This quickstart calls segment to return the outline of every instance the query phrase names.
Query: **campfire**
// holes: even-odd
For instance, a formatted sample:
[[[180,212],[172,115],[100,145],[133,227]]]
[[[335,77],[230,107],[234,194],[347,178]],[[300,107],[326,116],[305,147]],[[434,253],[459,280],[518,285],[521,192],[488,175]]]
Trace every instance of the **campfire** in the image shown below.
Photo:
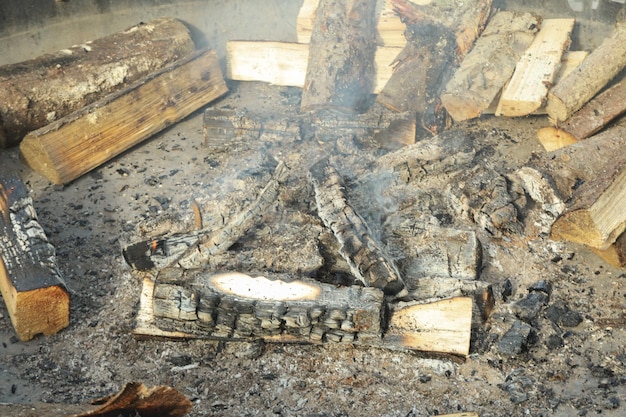
[[[533,242],[567,241],[585,245],[618,269],[626,265],[623,152],[624,122],[610,123],[623,113],[624,24],[620,22],[594,51],[569,51],[575,18],[545,19],[532,13],[494,8],[491,0],[441,1],[305,0],[296,23],[298,42],[228,41],[224,72],[215,50],[197,49],[187,27],[178,19],[164,18],[141,23],[122,32],[0,69],[0,143],[5,147],[19,146],[20,161],[55,185],[67,185],[123,153],[139,151],[142,142],[200,110],[203,116],[197,152],[220,176],[198,186],[184,211],[157,213],[119,236],[120,255],[141,287],[133,335],[138,339],[257,341],[272,343],[345,344],[409,352],[461,363],[471,354],[500,299],[506,303],[507,292],[494,293],[505,284],[482,272],[496,267],[494,253],[510,253]],[[19,340],[58,333],[70,325],[70,292],[59,270],[53,247],[40,224],[27,186],[16,173],[4,173],[0,179],[3,234],[0,288]],[[512,320],[497,345],[501,355],[517,355],[532,343],[533,320],[550,301],[550,283],[540,279],[523,298],[509,304]],[[550,121],[533,139],[543,151],[507,164],[506,133],[474,123],[480,118],[535,117]],[[243,98],[260,93],[269,106],[247,107]]]

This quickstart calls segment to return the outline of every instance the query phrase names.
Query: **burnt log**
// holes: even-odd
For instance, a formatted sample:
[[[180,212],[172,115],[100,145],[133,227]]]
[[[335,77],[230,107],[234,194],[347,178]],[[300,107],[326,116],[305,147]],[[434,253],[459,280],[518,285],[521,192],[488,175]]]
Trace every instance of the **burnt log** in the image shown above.
[[[309,171],[309,178],[314,188],[318,214],[325,224],[334,234],[340,245],[340,254],[347,261],[354,276],[365,285],[382,289],[386,294],[401,297],[406,295],[406,290],[401,276],[393,260],[387,255],[382,247],[374,238],[366,222],[354,209],[349,203],[345,192],[346,188],[340,175],[327,159],[323,159],[312,166]]]
[[[373,89],[375,73],[374,60],[376,48],[375,35],[375,22],[376,0],[352,0],[348,1],[332,0],[321,0],[317,10],[309,50],[309,56],[301,103],[301,111],[305,112],[328,108],[350,113],[360,113],[367,109],[369,96]]]
[[[68,292],[57,265],[55,251],[38,221],[31,197],[23,183],[15,173],[0,176],[0,237],[0,289],[17,335],[22,341],[27,341],[39,334],[51,335],[68,326],[70,301]]]
[[[188,29],[182,22],[172,18],[162,18],[140,24],[118,33],[27,61],[0,67],[0,147],[16,146],[27,133],[70,114],[142,77],[192,53],[196,49]]]

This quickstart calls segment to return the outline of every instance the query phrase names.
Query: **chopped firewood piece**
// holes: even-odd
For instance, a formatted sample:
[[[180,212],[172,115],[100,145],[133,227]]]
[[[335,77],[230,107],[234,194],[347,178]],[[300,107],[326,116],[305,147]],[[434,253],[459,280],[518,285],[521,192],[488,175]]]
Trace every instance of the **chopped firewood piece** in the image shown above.
[[[610,122],[622,114],[626,111],[626,79],[622,79],[621,81],[599,94],[580,109],[565,121],[559,124],[560,130],[579,140],[585,139],[591,136],[603,128]]]
[[[230,247],[243,235],[260,221],[277,198],[280,186],[286,179],[288,175],[288,169],[283,162],[279,162],[271,178],[252,203],[228,222],[225,226],[216,230],[210,229],[205,229],[146,240],[129,244],[123,248],[123,254],[126,261],[129,265],[140,270],[146,270],[155,268],[160,269],[170,265],[176,265],[186,268],[199,267],[206,264],[212,256],[225,251]]]
[[[449,120],[440,100],[440,95],[451,76],[453,71],[468,51],[474,40],[482,30],[491,10],[492,0],[457,1],[451,2],[435,2],[421,7],[407,0],[392,0],[394,7],[406,24],[407,45],[397,59],[393,74],[377,98],[379,103],[395,111],[410,111],[418,113],[423,128],[434,134],[438,134],[448,126]]]
[[[287,273],[256,277],[238,272],[214,272],[168,268],[159,272],[154,283],[149,277],[144,280],[135,336],[139,338],[187,338],[241,340],[262,339],[268,342],[293,343],[349,343],[366,346],[376,346],[399,350],[426,351],[459,355],[468,355],[472,316],[472,299],[463,297],[417,305],[407,304],[392,308],[391,316],[387,314],[389,307],[382,291],[376,288],[356,286],[339,287],[305,278],[295,278]],[[388,339],[382,332],[393,322],[393,332]],[[445,318],[439,322],[436,317]]]
[[[376,48],[375,39],[375,18],[376,0],[354,0],[347,2],[339,0],[320,0],[316,15],[310,43],[307,69],[301,102],[301,112],[323,109],[332,109],[348,113],[361,113],[366,110],[370,93],[373,89],[375,77],[374,68],[374,60]]]
[[[446,85],[445,90],[441,97],[443,105],[454,120],[459,121],[478,117],[491,105],[506,82],[511,76],[521,56],[531,43],[541,23],[541,18],[533,14],[509,11],[500,11],[493,16],[471,50],[462,62],[460,67]]]
[[[574,26],[575,19],[547,19],[542,22],[540,30],[517,64],[512,77],[504,89],[500,98],[496,115],[515,117],[528,115],[539,109],[544,103],[549,89],[554,81],[563,53],[569,46],[571,42],[570,35]]]
[[[174,123],[227,92],[215,51],[199,51],[139,80],[133,84],[27,135],[20,145],[21,157],[26,164],[56,184],[68,183]]]
[[[112,396],[95,401],[94,404],[101,404],[96,409],[73,416],[76,417],[107,417],[121,415],[138,415],[144,417],[182,417],[186,415],[191,411],[192,405],[191,401],[180,392],[168,386],[158,386],[150,388],[140,383],[127,383],[120,392]]]
[[[23,341],[27,341],[39,334],[50,335],[55,333],[69,325],[69,295],[57,266],[54,246],[50,244],[44,231],[38,221],[31,197],[22,182],[15,173],[0,176],[0,211],[2,215],[0,221],[2,228],[0,246],[1,265],[0,272],[0,289],[17,335]]]
[[[406,44],[406,40],[404,36],[405,26],[394,11],[390,0],[378,0],[376,5],[377,31],[376,41],[379,46],[385,46],[402,47]],[[297,19],[296,28],[298,43],[309,43],[311,38],[316,11],[320,0],[305,0],[300,9]]]
[[[282,86],[304,87],[309,54],[309,44],[260,41],[228,41],[227,46],[227,61],[226,78],[241,81],[259,81]],[[375,70],[375,80],[371,92],[378,94],[391,76],[393,70],[392,63],[402,49],[395,47],[378,47],[375,52],[374,60]]]
[[[463,413],[459,413],[449,414],[443,415],[439,414],[438,417],[479,417],[478,413],[470,412],[461,412]]]
[[[590,247],[590,249],[611,265],[617,268],[626,268],[626,233],[622,233],[616,240],[615,242],[605,249],[599,249]]]
[[[549,92],[546,110],[549,116],[556,122],[560,122],[566,120],[592,98],[614,78],[626,65],[626,21],[621,21],[615,27],[612,34],[601,43],[583,62],[576,71],[572,73],[553,87]]]
[[[602,250],[608,249],[626,229],[626,170],[608,170],[605,175],[600,176],[584,184],[576,191],[574,204],[556,220],[551,231],[551,238],[559,240],[566,240],[583,244]]]
[[[374,238],[366,222],[354,209],[350,204],[345,193],[346,188],[340,175],[327,159],[322,159],[309,169],[309,177],[314,188],[318,214],[325,224],[333,233],[340,244],[340,254],[347,261],[354,276],[365,285],[382,289],[386,294],[401,297],[407,294],[404,283],[394,262],[385,252],[382,247]]]
[[[546,151],[550,152],[561,148],[578,142],[577,138],[565,131],[556,127],[549,126],[544,128],[539,129],[537,133],[537,137],[539,141],[543,146]]]
[[[458,297],[427,304],[411,303],[401,303],[391,306],[389,323],[383,339],[383,345],[402,346],[420,346],[420,350],[433,352],[450,353],[465,356],[469,354],[472,313],[472,299],[467,297]],[[443,352],[437,350],[444,346],[447,349]]]
[[[157,70],[193,52],[195,47],[188,29],[182,22],[172,18],[160,18],[99,39],[23,62],[0,67],[0,147],[16,146],[28,132],[38,129],[120,89],[148,74]]]

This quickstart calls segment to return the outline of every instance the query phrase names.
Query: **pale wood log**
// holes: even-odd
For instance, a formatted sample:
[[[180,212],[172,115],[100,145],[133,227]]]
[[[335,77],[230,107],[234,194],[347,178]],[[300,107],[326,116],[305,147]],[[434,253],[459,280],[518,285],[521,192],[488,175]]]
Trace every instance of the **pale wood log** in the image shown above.
[[[525,116],[534,112],[543,106],[550,86],[554,81],[563,53],[569,46],[571,42],[570,36],[574,26],[575,19],[544,19],[540,30],[517,64],[512,77],[504,89],[500,98],[496,114],[498,116],[520,117]]]
[[[123,255],[127,263],[134,268],[141,270],[160,269],[173,265],[185,268],[201,267],[208,262],[209,258],[227,250],[242,236],[254,226],[259,223],[276,199],[281,185],[286,179],[288,175],[288,170],[284,162],[279,162],[270,179],[253,202],[231,219],[222,227],[216,230],[208,228],[130,243],[122,248]]]
[[[227,61],[226,78],[239,81],[259,81],[282,86],[304,87],[309,56],[309,44],[261,41],[228,41],[227,46]],[[375,78],[371,92],[375,94],[379,93],[391,76],[393,71],[392,63],[402,49],[394,47],[377,47],[374,58]]]
[[[571,145],[579,141],[576,137],[563,130],[553,126],[547,126],[549,127],[542,128],[537,131],[537,138],[547,152],[555,151],[563,147]]]
[[[394,262],[386,253],[381,246],[374,238],[365,221],[354,209],[349,203],[345,192],[346,188],[340,175],[327,159],[322,159],[311,167],[309,171],[309,177],[314,189],[318,214],[325,224],[333,233],[340,244],[340,254],[347,261],[354,276],[365,285],[382,289],[386,294],[401,297],[405,296],[407,292],[401,276]]]
[[[384,314],[389,307],[382,292],[377,288],[355,286],[341,287],[283,274],[274,274],[269,277],[255,277],[237,272],[223,273],[175,269],[165,269],[158,274],[155,284],[149,276],[144,280],[135,336],[139,338],[191,338],[233,340],[248,340],[261,338],[268,342],[293,343],[348,343],[366,346],[375,346],[398,350],[424,351],[466,356],[469,352],[472,315],[472,299],[465,297],[420,304],[414,303],[394,306],[391,315]],[[393,322],[393,331],[388,337],[382,333]]]
[[[600,44],[574,72],[554,86],[549,92],[546,110],[549,116],[556,122],[560,122],[566,120],[592,98],[616,76],[626,65],[626,21],[620,21],[616,25],[611,35]]]
[[[374,84],[375,26],[376,0],[321,0],[317,10],[310,45],[307,69],[301,102],[301,111],[305,112],[323,109],[332,109],[349,113],[360,113],[365,111],[369,103],[369,96]]]
[[[377,20],[376,31],[376,39],[377,45],[381,46],[402,47],[406,44],[406,40],[404,36],[405,26],[394,11],[390,0],[378,0],[376,6],[376,16]],[[311,38],[316,11],[320,0],[305,0],[301,7],[297,18],[296,29],[298,43],[309,43]],[[431,2],[422,0],[421,1],[415,0],[414,3],[421,4],[426,4]]]
[[[227,92],[215,51],[199,51],[141,79],[137,82],[51,124],[28,134],[20,145],[20,154],[23,161],[34,170],[40,173],[56,184],[68,183],[181,119]]]
[[[509,11],[502,11],[497,13],[490,19],[481,35],[477,40],[473,48],[467,55],[454,75],[445,86],[445,90],[441,95],[442,104],[453,119],[459,121],[478,117],[491,105],[506,82],[511,76],[521,56],[531,43],[541,23],[541,18],[533,14]]]
[[[17,145],[28,132],[38,129],[75,111],[127,85],[152,72],[193,52],[195,47],[188,29],[182,22],[172,18],[160,18],[102,38],[23,62],[0,67],[0,146],[4,147]]]
[[[0,289],[17,335],[22,341],[27,341],[39,334],[52,335],[69,325],[70,303],[69,295],[61,276],[56,262],[55,249],[49,242],[44,231],[38,222],[32,200],[23,183],[15,173],[0,176],[0,226],[2,230],[0,242]]]
[[[592,247],[589,247],[591,250],[611,265],[617,268],[626,268],[626,233],[622,233],[616,240],[615,242],[605,249],[600,249]]]
[[[559,128],[576,139],[581,140],[590,137],[626,111],[626,79],[622,79],[617,83],[595,97],[565,121],[559,124]]]
[[[440,100],[440,96],[454,69],[467,53],[471,45],[482,30],[491,10],[491,0],[462,1],[458,2],[434,2],[426,6],[417,6],[405,0],[393,0],[394,7],[407,25],[406,35],[408,42],[402,53],[397,59],[393,75],[377,98],[377,102],[395,111],[411,111],[419,113],[422,127],[433,134],[441,133],[449,124],[449,120]]]

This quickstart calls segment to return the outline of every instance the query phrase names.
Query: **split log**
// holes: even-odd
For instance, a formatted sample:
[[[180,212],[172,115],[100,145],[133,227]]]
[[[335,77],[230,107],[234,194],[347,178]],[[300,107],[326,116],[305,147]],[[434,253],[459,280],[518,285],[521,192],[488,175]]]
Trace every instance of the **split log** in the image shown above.
[[[20,146],[20,156],[26,164],[56,184],[66,184],[174,123],[227,92],[215,51],[199,51],[141,79],[137,82],[51,124],[27,135]]]
[[[207,263],[211,257],[228,249],[242,236],[260,221],[277,198],[280,186],[286,179],[288,175],[288,170],[284,162],[279,162],[271,178],[253,202],[233,218],[223,227],[217,230],[206,229],[185,233],[180,233],[169,236],[133,243],[123,248],[123,256],[129,265],[140,270],[161,269],[171,265],[177,265],[184,268],[199,267]]]
[[[307,70],[301,103],[301,111],[305,112],[322,109],[333,109],[349,113],[360,113],[366,110],[370,93],[373,89],[374,80],[375,30],[375,0],[353,0],[349,1],[333,0],[320,0],[311,37]]]
[[[390,0],[378,0],[376,3],[376,17],[377,21],[376,30],[376,43],[380,46],[405,47],[406,41],[404,36],[405,26],[393,10]],[[301,7],[297,18],[296,29],[298,43],[306,44],[310,42],[312,32],[315,18],[315,14],[319,4],[319,0],[305,0]]]
[[[195,48],[188,29],[182,22],[171,18],[162,18],[137,25],[118,33],[27,61],[0,67],[0,147],[16,146],[28,132],[38,129],[83,107],[193,52]]]
[[[554,82],[563,53],[569,46],[571,42],[570,36],[574,26],[575,19],[546,19],[541,24],[540,30],[517,64],[512,77],[504,89],[500,98],[496,115],[501,116],[517,117],[529,115],[544,105],[549,88]]]
[[[69,325],[69,295],[56,263],[55,249],[49,242],[45,233],[38,221],[32,200],[24,185],[14,172],[0,177],[0,223],[2,230],[0,244],[1,265],[0,270],[0,289],[17,335],[23,341],[29,340],[39,334],[51,335]]]
[[[262,339],[268,342],[299,343],[349,343],[367,346],[378,346],[392,349],[437,352],[465,356],[469,353],[469,340],[471,331],[472,299],[464,297],[422,304],[413,303],[395,307],[390,316],[383,292],[377,288],[355,286],[339,287],[303,278],[299,279],[286,275],[252,277],[238,272],[220,273],[174,269],[165,269],[159,273],[154,283],[149,277],[144,280],[138,324],[134,332],[136,337],[143,338],[161,337],[239,340]],[[389,337],[383,333],[390,325],[393,330]]]
[[[590,137],[626,111],[626,79],[622,79],[621,81],[601,93],[586,104],[565,121],[559,124],[558,128],[548,127],[538,130],[538,138],[547,150],[555,150],[558,145],[565,146]]]
[[[591,250],[603,259],[609,264],[617,268],[626,268],[626,233],[622,233],[616,240],[612,245],[605,249],[601,249],[590,247]]]
[[[407,294],[402,278],[392,259],[385,252],[381,246],[374,238],[365,221],[353,208],[349,203],[345,192],[346,188],[340,175],[329,163],[328,159],[323,159],[311,167],[309,171],[309,178],[314,188],[318,214],[325,224],[334,234],[340,245],[340,254],[347,261],[354,276],[365,285],[382,289],[386,294],[401,297]]]
[[[451,76],[453,71],[471,47],[475,39],[482,30],[491,10],[491,0],[462,1],[458,2],[437,2],[421,7],[404,0],[393,0],[394,7],[407,25],[406,35],[407,45],[397,60],[393,75],[376,99],[379,103],[395,111],[410,111],[419,113],[423,128],[434,134],[440,133],[449,123],[439,97]]]
[[[441,96],[442,104],[453,119],[459,121],[478,117],[491,105],[506,82],[511,76],[521,56],[531,43],[540,26],[541,20],[538,16],[528,13],[508,11],[502,11],[497,13],[491,18],[482,34],[477,40],[474,47],[463,60],[460,67],[446,85],[445,90]]]
[[[621,21],[616,26],[611,35],[602,42],[586,59],[577,70],[561,81],[549,91],[546,109],[549,116],[556,122],[560,122],[566,120],[599,92],[603,88],[621,71],[626,67],[626,21]]]
[[[306,44],[279,42],[251,41],[228,41],[227,46],[227,62],[226,77],[233,80],[244,81],[259,81],[282,86],[304,87],[310,47]],[[397,55],[401,52],[401,48],[391,47],[380,47],[376,49],[374,58],[375,76],[371,93],[378,94],[392,75],[392,64]]]

